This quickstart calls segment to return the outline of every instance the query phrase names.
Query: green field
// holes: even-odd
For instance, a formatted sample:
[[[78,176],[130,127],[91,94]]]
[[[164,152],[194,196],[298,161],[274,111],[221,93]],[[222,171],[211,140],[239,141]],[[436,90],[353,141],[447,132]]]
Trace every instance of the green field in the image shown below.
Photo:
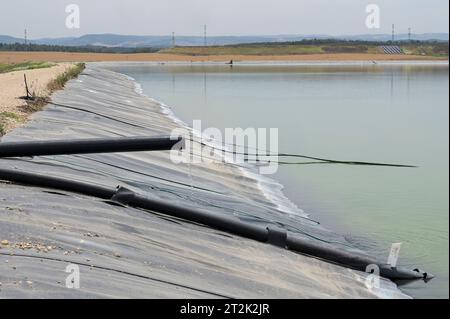
[[[418,45],[410,44],[402,45],[401,47],[406,54],[420,55],[425,56],[444,57],[448,57],[449,53],[448,47],[448,43],[444,44],[431,44],[423,43],[425,44]]]
[[[194,55],[192,56],[201,55],[281,55],[304,54],[313,54],[324,53],[322,48],[319,46],[310,45],[306,46],[290,45],[272,45],[268,46],[256,45],[249,45],[247,46],[241,45],[239,46],[220,46],[198,47],[176,47],[159,51],[159,53],[163,53],[187,55]]]
[[[50,63],[46,62],[24,62],[26,63],[10,64],[4,64],[0,63],[0,73],[5,73],[10,72],[27,70],[45,68],[51,67],[55,65],[55,64]]]
[[[378,53],[383,54],[382,46],[391,44],[387,43],[380,43],[352,41],[347,42],[323,41],[301,41],[303,42],[285,43],[271,43],[213,46],[202,47],[198,46],[180,46],[162,50],[158,53],[176,54],[196,56],[209,55],[294,55],[317,54],[356,53],[362,54],[367,53],[374,54]],[[405,54],[441,57],[448,57],[448,43],[422,42],[416,43],[394,43],[402,48]]]

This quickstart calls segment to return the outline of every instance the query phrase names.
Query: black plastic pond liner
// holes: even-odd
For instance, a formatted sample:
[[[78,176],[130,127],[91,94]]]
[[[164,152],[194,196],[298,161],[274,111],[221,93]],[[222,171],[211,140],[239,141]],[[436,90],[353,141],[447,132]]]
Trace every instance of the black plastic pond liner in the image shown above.
[[[393,280],[430,280],[433,276],[419,270],[410,270],[402,268],[396,268],[379,262],[367,256],[340,250],[328,244],[316,243],[309,240],[300,238],[282,229],[261,226],[242,221],[236,217],[225,216],[199,209],[194,209],[170,203],[157,198],[151,198],[142,196],[122,187],[112,188],[103,187],[66,179],[7,169],[0,168],[0,179],[20,184],[37,186],[72,192],[100,198],[110,202],[142,209],[167,215],[212,227],[212,228],[273,245],[350,268],[365,272],[368,265],[378,265],[381,276]]]
[[[0,143],[0,158],[55,155],[85,154],[102,153],[139,152],[140,151],[155,151],[170,150],[178,143],[182,141],[181,137],[172,138],[168,136],[163,136],[159,137],[132,137],[110,138],[80,139],[45,141],[15,142],[8,142]]]

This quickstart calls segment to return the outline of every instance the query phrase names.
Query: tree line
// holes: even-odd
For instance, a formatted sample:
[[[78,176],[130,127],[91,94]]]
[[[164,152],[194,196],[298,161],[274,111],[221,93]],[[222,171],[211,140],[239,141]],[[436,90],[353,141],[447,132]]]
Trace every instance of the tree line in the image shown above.
[[[94,46],[66,46],[54,45],[34,44],[30,44],[18,43],[10,44],[0,43],[0,51],[29,51],[34,52],[38,51],[49,52],[61,52],[84,53],[152,53],[156,52],[160,50],[160,48],[147,47],[137,48],[116,47]]]

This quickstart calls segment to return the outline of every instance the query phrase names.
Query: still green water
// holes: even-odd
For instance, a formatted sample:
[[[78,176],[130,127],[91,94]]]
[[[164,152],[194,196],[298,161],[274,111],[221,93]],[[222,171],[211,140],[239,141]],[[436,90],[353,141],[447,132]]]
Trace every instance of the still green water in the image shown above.
[[[449,298],[449,292],[449,171],[449,88],[448,63],[438,65],[236,65],[232,67],[221,65],[157,65],[145,64],[113,66],[109,68],[135,78],[142,86],[145,94],[172,107],[176,116],[191,125],[194,119],[201,119],[203,128],[274,127],[279,128],[279,151],[346,160],[373,161],[419,165],[419,168],[402,168],[332,165],[296,165],[280,166],[278,173],[272,176],[285,186],[285,194],[302,209],[328,228],[346,235],[351,242],[380,258],[387,258],[391,243],[403,242],[399,263],[404,266],[419,267],[436,275],[435,279],[427,284],[417,282],[402,286],[404,292],[419,298]]]

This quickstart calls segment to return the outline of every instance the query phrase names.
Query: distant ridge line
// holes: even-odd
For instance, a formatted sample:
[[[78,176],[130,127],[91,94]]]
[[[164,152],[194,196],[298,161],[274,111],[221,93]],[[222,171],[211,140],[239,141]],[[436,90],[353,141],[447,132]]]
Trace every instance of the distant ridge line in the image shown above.
[[[173,39],[171,34],[166,36],[161,35],[157,36],[149,36],[106,34],[88,34],[78,37],[46,38],[32,40],[28,39],[29,43],[34,44],[54,45],[63,46],[92,46],[115,47],[129,48],[148,47],[166,48],[172,46]],[[371,34],[334,36],[328,35],[287,35],[245,36],[208,36],[208,45],[228,45],[254,43],[298,42],[304,40],[324,40],[328,39],[339,40],[380,42],[387,42],[391,40],[391,34],[381,34],[369,35]],[[449,33],[427,33],[425,34],[411,34],[411,40],[416,41],[428,41],[449,42]],[[202,46],[204,43],[204,36],[177,36],[177,46]],[[23,43],[25,39],[4,35],[0,35],[0,43],[8,44]],[[409,34],[396,34],[396,41],[407,41],[409,38]]]

